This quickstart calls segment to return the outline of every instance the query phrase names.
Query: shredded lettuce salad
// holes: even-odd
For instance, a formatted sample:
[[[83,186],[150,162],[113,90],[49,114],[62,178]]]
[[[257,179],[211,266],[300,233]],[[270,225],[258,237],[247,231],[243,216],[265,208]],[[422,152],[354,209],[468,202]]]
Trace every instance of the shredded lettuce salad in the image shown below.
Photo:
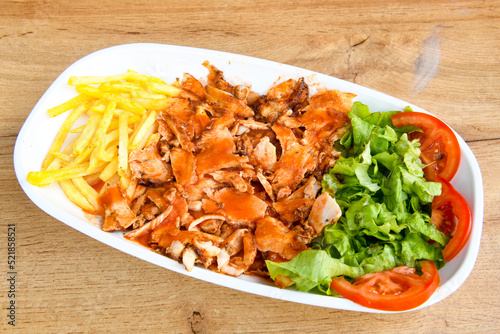
[[[336,293],[329,286],[333,277],[342,275],[349,279],[365,274],[387,270],[403,265],[415,267],[420,260],[433,260],[438,268],[444,266],[442,251],[450,239],[430,222],[431,203],[434,197],[441,194],[441,187],[439,183],[426,181],[423,172],[424,166],[419,158],[420,146],[418,140],[408,140],[408,133],[421,130],[411,125],[400,129],[393,127],[391,115],[400,111],[371,113],[368,107],[359,102],[355,102],[349,115],[353,128],[334,144],[336,148],[343,155],[322,179],[322,189],[334,197],[344,213],[337,223],[326,226],[322,235],[311,243],[311,248],[302,252],[289,262],[280,262],[266,261],[271,278],[275,279],[279,275],[288,276],[295,284],[297,290],[331,295]],[[408,108],[404,111],[412,111]]]

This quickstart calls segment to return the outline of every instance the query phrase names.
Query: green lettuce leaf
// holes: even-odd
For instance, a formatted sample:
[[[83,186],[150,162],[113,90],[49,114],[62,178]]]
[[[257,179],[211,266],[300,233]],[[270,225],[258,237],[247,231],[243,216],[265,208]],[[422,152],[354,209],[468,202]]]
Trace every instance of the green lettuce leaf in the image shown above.
[[[401,253],[401,261],[406,265],[411,267],[415,267],[415,262],[419,260],[430,260],[434,261],[438,269],[444,266],[445,263],[443,258],[442,251],[443,248],[434,246],[427,241],[423,239],[419,233],[409,233],[401,243],[402,248]]]
[[[447,235],[437,229],[434,225],[429,223],[429,218],[427,215],[427,222],[424,218],[424,215],[420,213],[416,212],[406,218],[406,222],[412,233],[419,232],[421,236],[425,236],[427,240],[432,240],[438,243],[442,246],[446,246],[450,239]]]
[[[351,277],[357,277],[363,273],[361,268],[357,267],[352,267],[343,263],[339,260],[331,257],[326,251],[310,249],[300,252],[293,260],[286,262],[281,262],[265,261],[272,279],[275,279],[277,275],[282,275],[287,276],[296,284],[296,288],[300,291],[309,291],[315,288],[319,285],[329,285],[332,277],[343,275]]]
[[[333,225],[326,226],[321,237],[310,246],[314,248],[302,252],[291,261],[279,263],[266,261],[271,278],[281,275],[288,276],[295,283],[298,290],[331,294],[329,283],[333,277],[343,275],[352,278],[365,274],[390,269],[402,265],[415,266],[420,260],[433,260],[439,268],[444,265],[442,250],[450,239],[430,223],[430,204],[435,196],[441,195],[441,187],[440,183],[428,182],[424,177],[423,169],[425,165],[420,160],[420,145],[418,140],[409,140],[408,133],[421,130],[411,125],[399,130],[392,125],[391,116],[399,111],[370,113],[368,107],[355,101],[350,114],[352,129],[334,144],[343,155],[321,180],[322,189],[334,196],[343,213],[339,221]]]

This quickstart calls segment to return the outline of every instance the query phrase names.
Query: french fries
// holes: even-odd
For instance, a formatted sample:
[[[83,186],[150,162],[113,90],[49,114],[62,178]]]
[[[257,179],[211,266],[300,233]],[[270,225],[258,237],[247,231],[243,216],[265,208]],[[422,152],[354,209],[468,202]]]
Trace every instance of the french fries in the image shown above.
[[[63,180],[59,182],[59,183],[63,191],[69,200],[87,212],[94,212],[95,210],[93,206],[89,202],[81,193],[77,187],[73,184],[72,180]]]
[[[76,177],[88,175],[89,162],[83,164],[75,166],[66,167],[50,170],[49,169],[36,172],[32,172],[28,173],[27,179],[30,183],[34,185],[41,186],[47,185],[52,183],[70,179]]]
[[[156,117],[159,111],[168,107],[172,99],[181,93],[181,89],[174,85],[170,85],[158,78],[130,71],[125,73],[107,76],[71,76],[67,84],[74,86],[78,95],[61,104],[48,109],[48,116],[57,117],[69,111],[69,113],[58,132],[41,166],[41,170],[28,173],[27,179],[32,185],[43,186],[58,182],[67,198],[86,212],[97,213],[102,210],[99,203],[99,191],[93,187],[103,181],[106,188],[108,183],[116,182],[125,188],[132,184],[128,156],[132,150],[143,148],[157,133]],[[73,127],[81,117],[87,117],[86,124],[73,128]],[[74,137],[66,147],[62,147],[70,135]]]
[[[59,115],[67,111],[75,108],[81,104],[82,102],[90,100],[89,99],[89,97],[85,95],[79,95],[75,97],[62,104],[52,108],[47,111],[48,115],[52,117],[58,116]]]
[[[55,153],[60,151],[63,145],[65,140],[71,129],[71,128],[78,118],[87,110],[88,106],[88,102],[84,102],[74,109],[64,122],[57,134],[53,142],[45,159],[42,164],[42,169],[46,169],[55,158]]]

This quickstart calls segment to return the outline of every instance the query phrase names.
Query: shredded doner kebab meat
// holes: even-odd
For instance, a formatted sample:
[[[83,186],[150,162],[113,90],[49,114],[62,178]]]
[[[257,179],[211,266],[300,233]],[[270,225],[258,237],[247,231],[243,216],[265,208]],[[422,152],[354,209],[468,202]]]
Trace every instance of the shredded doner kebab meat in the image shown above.
[[[320,235],[325,225],[338,221],[340,210],[334,199],[326,193],[321,193],[321,177],[335,162],[339,154],[333,147],[333,142],[342,136],[350,125],[347,113],[351,108],[354,95],[333,90],[326,90],[309,97],[309,88],[302,77],[298,80],[290,79],[271,88],[266,95],[260,96],[244,85],[233,86],[224,79],[223,73],[207,62],[203,64],[209,71],[205,87],[190,74],[185,74],[180,82],[181,93],[157,117],[159,135],[143,149],[132,151],[129,156],[129,162],[134,180],[124,192],[117,186],[108,187],[101,199],[105,210],[104,231],[126,230],[125,238],[138,242],[183,263],[191,271],[196,263],[200,263],[211,270],[234,276],[245,273],[267,276],[265,260],[288,261],[307,248],[312,239]]]

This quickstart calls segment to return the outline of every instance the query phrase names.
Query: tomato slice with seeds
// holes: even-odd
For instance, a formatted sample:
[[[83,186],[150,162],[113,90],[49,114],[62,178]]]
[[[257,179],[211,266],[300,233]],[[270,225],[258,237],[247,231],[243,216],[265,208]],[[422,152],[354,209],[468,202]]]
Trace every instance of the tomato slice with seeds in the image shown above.
[[[459,143],[452,129],[439,119],[429,114],[418,112],[402,112],[391,116],[393,124],[398,128],[408,125],[415,125],[424,132],[413,132],[409,134],[409,139],[419,138],[421,145],[421,153],[420,157],[423,163],[428,165],[424,170],[427,181],[435,181],[437,174],[448,181],[451,181],[459,167],[461,156]]]
[[[443,254],[444,260],[448,262],[452,259],[463,249],[469,238],[472,228],[471,212],[466,200],[460,195],[448,181],[438,176],[436,181],[441,183],[442,187],[441,195],[435,197],[432,203],[431,221],[439,230],[447,235],[452,237],[443,250]]]
[[[355,278],[352,284],[340,276],[332,279],[331,286],[334,290],[344,297],[363,306],[376,309],[390,311],[402,311],[411,309],[419,306],[428,300],[438,287],[440,281],[438,271],[433,261],[422,261],[421,264],[423,274],[419,276],[414,268],[406,266],[397,267],[390,270],[368,274]]]

